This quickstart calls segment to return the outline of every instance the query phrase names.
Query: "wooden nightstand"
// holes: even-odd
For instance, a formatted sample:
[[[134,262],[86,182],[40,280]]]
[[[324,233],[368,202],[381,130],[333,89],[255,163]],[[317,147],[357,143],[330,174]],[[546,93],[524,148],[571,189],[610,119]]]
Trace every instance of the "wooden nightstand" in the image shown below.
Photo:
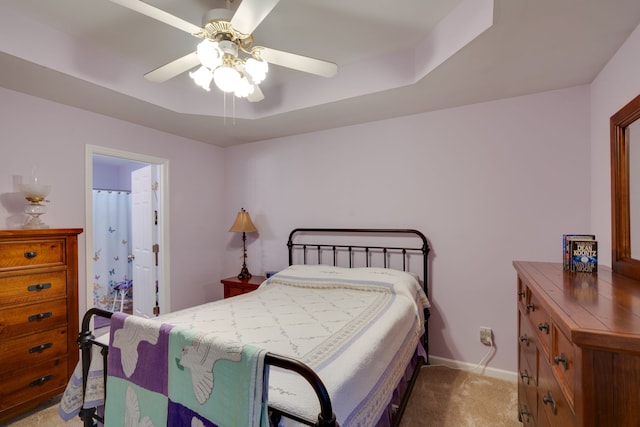
[[[235,276],[223,279],[221,281],[224,286],[224,298],[228,298],[250,292],[258,288],[259,285],[265,280],[265,276],[257,276],[253,275],[250,279],[239,279]]]

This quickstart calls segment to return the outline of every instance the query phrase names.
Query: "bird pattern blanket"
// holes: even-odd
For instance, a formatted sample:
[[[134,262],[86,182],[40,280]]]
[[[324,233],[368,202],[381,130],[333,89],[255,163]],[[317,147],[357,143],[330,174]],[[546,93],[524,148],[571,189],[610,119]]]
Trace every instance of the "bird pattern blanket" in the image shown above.
[[[189,329],[115,312],[111,320],[111,345],[107,364],[109,397],[106,402],[105,419],[106,426],[146,427],[173,426],[203,427],[207,426],[243,427],[268,425],[266,398],[264,359],[265,350],[247,344],[243,344],[193,329]]]

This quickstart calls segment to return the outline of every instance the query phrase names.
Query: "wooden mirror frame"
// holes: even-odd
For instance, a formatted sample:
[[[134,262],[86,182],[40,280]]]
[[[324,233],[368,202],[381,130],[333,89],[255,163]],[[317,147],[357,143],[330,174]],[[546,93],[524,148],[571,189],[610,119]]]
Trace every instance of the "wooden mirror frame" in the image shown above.
[[[612,268],[616,272],[635,279],[640,280],[640,260],[631,257],[630,219],[629,181],[629,155],[626,128],[640,118],[640,94],[612,116],[610,120],[611,136],[611,174],[612,196]],[[634,167],[640,167],[640,165],[634,165]],[[636,142],[640,145],[640,141]]]

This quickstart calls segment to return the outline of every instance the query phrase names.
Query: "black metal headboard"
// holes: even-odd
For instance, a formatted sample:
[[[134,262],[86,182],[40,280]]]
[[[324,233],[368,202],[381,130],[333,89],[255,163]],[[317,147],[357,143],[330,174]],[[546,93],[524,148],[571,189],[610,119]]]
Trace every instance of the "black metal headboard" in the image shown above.
[[[312,263],[348,267],[374,267],[393,268],[405,271],[410,271],[411,254],[418,255],[422,264],[419,275],[425,292],[429,297],[428,272],[428,257],[430,249],[426,238],[422,232],[414,229],[371,229],[349,228],[297,228],[291,231],[287,244],[289,257],[289,265],[294,264],[294,251],[301,251],[302,264]],[[425,309],[425,334],[423,343],[428,355],[428,319],[430,314],[429,309]],[[410,238],[410,244],[397,245],[398,238]],[[352,244],[344,243],[350,236],[359,241]],[[355,237],[365,236],[372,239],[364,243]],[[392,259],[400,258],[401,262],[392,265]],[[312,242],[311,238],[321,238],[322,242]],[[326,237],[340,243],[327,243]],[[359,252],[360,258],[355,257]],[[380,255],[375,259],[374,254]],[[369,245],[369,241],[376,242]],[[329,255],[330,261],[326,260]]]

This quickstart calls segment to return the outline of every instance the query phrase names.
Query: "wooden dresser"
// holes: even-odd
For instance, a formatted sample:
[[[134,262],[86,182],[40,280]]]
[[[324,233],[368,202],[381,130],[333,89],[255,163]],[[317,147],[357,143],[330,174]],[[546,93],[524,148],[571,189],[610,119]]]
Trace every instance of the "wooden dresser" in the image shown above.
[[[598,273],[575,273],[563,271],[562,263],[515,262],[513,264],[517,272],[519,369],[519,416],[525,426],[640,426],[640,282],[614,273],[606,267],[599,267]]]
[[[41,402],[63,392],[78,360],[78,348],[76,341],[78,334],[78,253],[77,237],[83,229],[45,229],[41,230],[0,230],[0,423],[36,406]]]

